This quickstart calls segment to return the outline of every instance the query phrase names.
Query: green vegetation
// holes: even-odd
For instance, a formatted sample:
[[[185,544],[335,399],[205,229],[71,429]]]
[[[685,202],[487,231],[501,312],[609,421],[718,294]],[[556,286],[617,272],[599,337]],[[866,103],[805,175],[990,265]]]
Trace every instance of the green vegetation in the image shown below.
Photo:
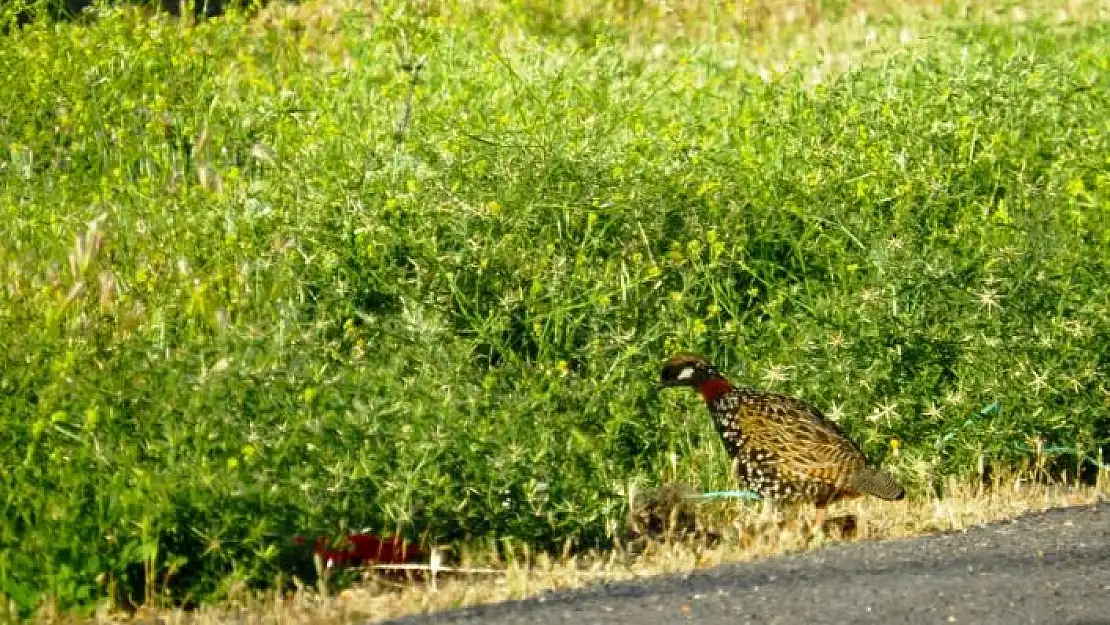
[[[188,601],[218,597],[237,585],[265,586],[287,572],[290,537],[365,527],[463,544],[506,539],[540,548],[603,544],[621,521],[626,484],[681,479],[711,489],[728,487],[727,462],[703,410],[690,395],[653,392],[660,361],[676,349],[707,352],[735,381],[800,394],[835,415],[872,455],[922,493],[943,476],[1027,463],[1040,451],[1061,449],[1072,473],[1110,442],[1110,158],[1110,27],[1106,23],[945,21],[920,40],[866,56],[851,72],[822,71],[817,49],[760,68],[736,29],[686,36],[633,32],[620,20],[559,21],[516,5],[447,16],[393,6],[371,17],[345,13],[331,29],[296,31],[235,15],[190,27],[117,9],[81,23],[32,23],[0,39],[0,594],[29,611],[46,595],[78,607],[108,595],[140,601],[153,592]]]

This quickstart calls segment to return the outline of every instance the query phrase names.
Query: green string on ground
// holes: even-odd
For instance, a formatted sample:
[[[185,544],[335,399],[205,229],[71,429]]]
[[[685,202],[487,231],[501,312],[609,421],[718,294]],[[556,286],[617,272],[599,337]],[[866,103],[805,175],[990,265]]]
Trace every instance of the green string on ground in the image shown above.
[[[727,491],[713,491],[689,496],[688,498],[701,502],[716,499],[727,499],[732,498],[753,501],[760,500],[761,496],[756,492],[748,490],[729,490]]]

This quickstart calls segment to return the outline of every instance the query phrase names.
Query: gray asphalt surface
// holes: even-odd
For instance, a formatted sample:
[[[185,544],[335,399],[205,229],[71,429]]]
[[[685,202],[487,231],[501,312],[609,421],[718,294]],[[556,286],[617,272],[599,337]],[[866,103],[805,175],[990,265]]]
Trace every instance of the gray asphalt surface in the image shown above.
[[[1110,625],[1110,503],[1095,506],[1057,509],[960,532],[904,540],[843,543],[821,551],[742,564],[726,565],[705,571],[547,594],[538,598],[395,620],[395,624],[451,623],[514,624],[594,623],[629,624],[678,623],[720,624],[761,623],[803,624],[834,623],[932,624],[937,623],[1046,623],[1076,625]]]

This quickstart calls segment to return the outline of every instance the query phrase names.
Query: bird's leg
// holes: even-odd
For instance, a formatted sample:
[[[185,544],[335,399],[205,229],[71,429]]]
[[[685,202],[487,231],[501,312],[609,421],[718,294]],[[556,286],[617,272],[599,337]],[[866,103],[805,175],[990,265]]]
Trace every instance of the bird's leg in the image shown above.
[[[827,506],[835,496],[827,495],[817,497],[814,501],[815,508],[814,525],[814,531],[824,531],[824,526],[826,519]]]
[[[775,502],[769,498],[764,498],[762,502],[762,507],[760,517],[761,522],[765,523],[774,521],[777,512]]]
[[[815,526],[818,530],[823,529],[825,521],[827,506],[827,502],[820,501],[815,504]]]

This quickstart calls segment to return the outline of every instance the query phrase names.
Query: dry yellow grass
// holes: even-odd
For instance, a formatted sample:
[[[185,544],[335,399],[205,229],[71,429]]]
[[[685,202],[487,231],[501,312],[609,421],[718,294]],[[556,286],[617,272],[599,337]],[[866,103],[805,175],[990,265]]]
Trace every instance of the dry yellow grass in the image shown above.
[[[843,4],[817,0],[620,0],[601,2],[590,0],[564,0],[554,3],[543,0],[458,0],[417,0],[389,5],[392,12],[405,3],[406,13],[420,15],[433,23],[470,23],[477,19],[499,26],[491,37],[498,41],[502,53],[528,48],[526,29],[552,25],[580,25],[590,22],[606,24],[625,34],[621,53],[631,58],[650,58],[661,49],[681,41],[718,46],[723,50],[742,51],[735,59],[747,70],[768,78],[798,68],[806,71],[813,86],[852,69],[872,65],[893,53],[913,47],[955,21],[994,23],[1039,20],[1081,24],[1110,20],[1110,4],[1102,0],[1015,0],[1003,4],[992,0],[849,0]],[[351,38],[359,38],[359,28],[368,33],[381,19],[380,10],[389,3],[366,0],[306,0],[297,4],[273,2],[258,13],[251,22],[258,33],[289,38],[307,59],[325,72],[352,66]],[[511,14],[510,7],[533,16],[529,28]]]
[[[160,619],[164,625],[242,623],[307,623],[332,624],[381,621],[402,616],[534,596],[548,590],[578,588],[604,581],[614,581],[707,568],[730,562],[741,562],[810,550],[845,541],[895,539],[948,531],[960,531],[980,524],[1056,507],[1091,504],[1110,495],[1105,474],[1096,487],[1032,484],[1020,478],[996,482],[992,488],[950,485],[946,497],[887,502],[865,497],[832,505],[830,517],[856,516],[856,536],[845,538],[810,532],[805,521],[812,512],[808,507],[768,512],[757,505],[734,503],[703,503],[698,520],[699,527],[717,534],[712,540],[702,537],[650,540],[633,550],[626,545],[611,551],[562,558],[543,554],[497,563],[471,557],[450,565],[468,569],[481,567],[482,573],[441,572],[434,583],[428,578],[397,581],[368,570],[362,582],[337,594],[321,593],[317,588],[305,588],[290,596],[245,596],[225,604],[189,611],[148,608],[130,616],[102,611],[93,619],[100,623],[137,623]],[[44,613],[40,621],[57,621]]]
[[[845,55],[854,59],[867,54],[899,48],[955,20],[984,23],[1017,22],[1034,19],[1062,22],[1088,23],[1110,19],[1110,4],[1102,0],[1014,0],[1003,4],[993,0],[851,0],[836,4],[821,0],[620,0],[601,2],[593,0],[516,0],[512,2],[504,0],[418,0],[397,4],[364,0],[305,0],[295,5],[277,1],[262,9],[252,21],[259,31],[270,31],[294,38],[307,52],[343,56],[345,43],[341,35],[346,17],[364,18],[348,22],[348,27],[356,23],[367,29],[380,19],[379,10],[388,4],[392,12],[405,3],[408,12],[438,23],[468,23],[481,16],[493,24],[500,24],[499,37],[506,46],[523,35],[521,22],[509,15],[512,9],[532,15],[532,27],[582,24],[593,21],[614,27],[628,36],[624,46],[629,52],[679,40],[745,48],[746,56],[765,61],[782,63],[816,55],[830,63]]]

